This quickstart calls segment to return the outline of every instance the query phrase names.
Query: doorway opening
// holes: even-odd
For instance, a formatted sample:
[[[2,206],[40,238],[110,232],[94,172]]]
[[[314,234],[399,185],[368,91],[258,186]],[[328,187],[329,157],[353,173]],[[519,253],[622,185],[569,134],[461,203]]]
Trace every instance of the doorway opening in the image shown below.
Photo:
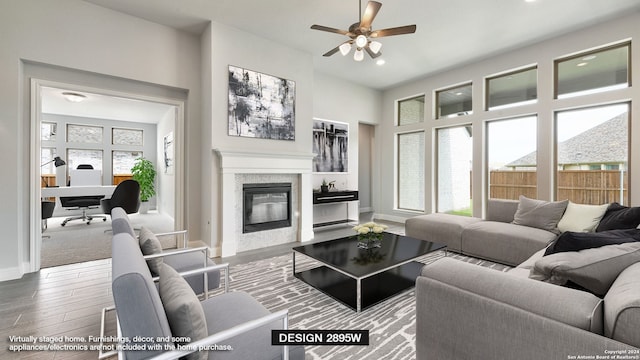
[[[118,184],[132,177],[131,168],[138,158],[151,160],[156,169],[155,194],[148,202],[150,210],[147,214],[130,213],[131,221],[147,227],[156,232],[167,232],[182,227],[183,202],[178,194],[182,193],[184,175],[182,154],[184,126],[184,100],[150,96],[35,79],[31,83],[31,186],[31,227],[30,256],[31,272],[41,268],[111,257],[111,234],[105,231],[111,228],[108,213],[104,219],[98,218],[105,215],[98,201],[86,206],[64,206],[59,199],[68,192],[74,196],[102,196],[108,199]],[[74,175],[77,185],[81,175],[86,178],[78,169],[89,165],[96,183],[74,186]],[[79,214],[94,216],[94,220],[66,220]],[[52,202],[53,212],[48,211]],[[66,98],[71,93],[74,99]]]

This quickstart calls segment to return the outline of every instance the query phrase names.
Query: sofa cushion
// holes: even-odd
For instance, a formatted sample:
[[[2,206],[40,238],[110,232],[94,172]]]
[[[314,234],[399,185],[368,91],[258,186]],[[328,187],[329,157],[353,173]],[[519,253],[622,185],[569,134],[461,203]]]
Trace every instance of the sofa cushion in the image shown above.
[[[271,313],[260,303],[244,291],[234,291],[206,299],[202,303],[206,315],[208,330],[210,335],[269,314]],[[282,346],[271,346],[271,329],[283,329],[282,321],[275,321],[270,324],[236,336],[222,342],[231,347],[234,351],[215,351],[216,359],[280,359],[282,355]],[[291,352],[303,350],[300,346],[290,349],[290,358],[294,360],[297,356],[304,360],[304,353],[295,355]]]
[[[519,202],[516,200],[494,199],[488,199],[487,204],[485,220],[492,221],[497,221],[502,222],[509,223],[513,222],[515,214],[517,210]]]
[[[638,324],[640,324],[640,262],[628,267],[623,271],[619,275],[607,293],[604,299],[604,317],[605,315],[604,332],[605,336],[634,346],[640,348],[640,331],[638,331]]]
[[[619,273],[630,265],[640,261],[640,242],[633,242],[624,244],[612,245],[572,252],[557,253],[544,257],[537,261],[531,272],[530,278],[560,285],[564,285],[570,281],[599,296],[604,296],[617,277]]]
[[[596,229],[597,232],[616,229],[626,229],[637,228],[640,224],[640,207],[627,207],[614,202],[615,203],[610,204],[605,214],[599,223],[598,227]]]
[[[558,229],[562,232],[570,231],[577,232],[593,232],[596,228],[610,205],[606,204],[602,205],[593,205],[577,204],[569,201],[566,210],[558,223]]]
[[[556,234],[560,233],[557,226],[568,204],[568,200],[552,202],[528,198],[520,194],[518,207],[514,217],[513,224],[527,226],[541,229],[556,233]]]
[[[464,228],[471,224],[483,221],[479,218],[456,215],[439,213],[422,215],[407,219],[405,223],[405,230],[407,236],[419,239],[441,243],[446,245],[448,250],[459,252],[461,251],[461,235]]]
[[[143,255],[151,255],[158,254],[162,253],[162,245],[153,232],[146,228],[147,227],[142,226],[140,230],[139,237],[139,244]],[[158,276],[159,274],[160,267],[163,262],[162,256],[157,258],[147,260],[147,264],[153,276]]]
[[[490,221],[483,221],[468,225],[462,232],[461,242],[462,252],[465,254],[478,257],[514,266],[518,265],[527,259],[533,254],[538,251],[545,248],[556,236],[554,233],[536,228],[522,226],[506,223]]]
[[[585,330],[599,334],[603,333],[602,300],[591,294],[587,293],[521,278],[510,274],[448,258],[443,258],[423,267],[417,282],[428,279],[437,281],[449,287],[461,289],[464,293],[482,297],[488,306],[492,303],[497,302],[570,325]],[[456,302],[460,299],[449,299],[449,301]],[[486,315],[480,313],[475,316],[482,317]],[[460,341],[465,341],[464,337],[460,337]],[[437,313],[439,309],[431,309]],[[544,299],[539,298],[544,293]],[[417,287],[416,292],[421,292]]]
[[[165,264],[161,264],[159,270],[159,293],[174,337],[189,337],[191,343],[202,339],[208,336],[207,324],[205,314],[198,298],[186,281],[172,268]],[[208,352],[203,351],[188,354],[185,358],[189,360],[203,360],[208,358]],[[180,342],[179,345],[188,345],[190,342]]]
[[[545,256],[557,253],[571,251],[578,251],[591,248],[595,248],[608,245],[620,244],[629,242],[640,241],[640,230],[636,229],[626,229],[622,230],[612,230],[595,233],[584,233],[566,232],[562,234],[548,246],[545,252]]]

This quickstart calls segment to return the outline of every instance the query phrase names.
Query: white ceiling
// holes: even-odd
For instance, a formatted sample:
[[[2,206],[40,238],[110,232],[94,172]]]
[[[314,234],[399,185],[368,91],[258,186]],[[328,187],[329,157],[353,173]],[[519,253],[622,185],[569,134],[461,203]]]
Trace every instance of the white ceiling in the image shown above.
[[[346,36],[309,29],[312,23],[345,30],[359,19],[358,0],[84,0],[104,7],[196,34],[201,34],[210,20],[231,26],[312,54],[315,70],[372,88],[382,90],[407,81],[476,61],[498,53],[537,42],[630,12],[640,11],[640,0],[537,0],[530,2],[523,0],[380,0],[383,5],[373,23],[373,30],[415,24],[418,30],[413,34],[381,38],[384,66],[379,66],[365,54],[365,61],[355,62],[351,53],[345,57],[337,53],[327,59],[323,54],[346,40]],[[43,112],[48,113],[139,122],[157,123],[172,107],[163,104],[84,93],[89,98],[81,103],[70,103],[61,96],[62,89],[44,88],[42,92]],[[363,9],[367,0],[361,0]]]
[[[51,87],[41,87],[41,93],[42,113],[72,116],[104,119],[157,124],[170,111],[174,111],[174,106],[154,102],[137,100],[119,97],[108,96],[82,91],[55,88]],[[86,96],[85,100],[81,102],[75,103],[70,102],[63,97],[62,93],[66,91],[71,91],[76,93],[80,93]]]
[[[505,51],[537,42],[630,12],[640,11],[640,1],[636,0],[499,0],[379,0],[383,5],[373,23],[373,30],[406,25],[417,24],[416,34],[381,38],[383,57],[387,63],[379,67],[367,55],[364,62],[355,62],[351,54],[344,57],[338,53],[328,58],[321,55],[346,40],[346,36],[313,30],[309,26],[316,24],[343,29],[359,20],[358,0],[97,0],[84,0],[95,4],[179,29],[200,34],[209,20],[222,23],[313,54],[314,66],[316,70],[376,89],[385,89],[406,81],[465,64]],[[363,9],[367,0],[361,0]]]

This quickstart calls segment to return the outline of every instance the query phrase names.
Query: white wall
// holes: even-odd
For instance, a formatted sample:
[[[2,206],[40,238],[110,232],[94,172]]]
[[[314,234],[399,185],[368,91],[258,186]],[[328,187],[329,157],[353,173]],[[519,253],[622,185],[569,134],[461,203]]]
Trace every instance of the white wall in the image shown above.
[[[0,124],[0,161],[4,164],[3,173],[14,176],[4,176],[0,188],[0,197],[6,205],[0,211],[0,226],[3,230],[3,250],[0,254],[0,280],[20,277],[29,267],[30,167],[25,165],[30,163],[29,96],[28,82],[24,71],[27,63],[44,64],[60,69],[68,68],[87,72],[81,75],[74,80],[90,79],[88,86],[112,86],[120,78],[138,81],[142,88],[151,84],[161,85],[170,94],[177,88],[188,91],[186,127],[186,154],[183,154],[187,171],[185,204],[195,216],[187,217],[191,228],[198,230],[202,219],[198,218],[200,204],[200,112],[201,108],[200,85],[200,51],[198,38],[173,29],[77,0],[40,1],[36,0],[13,1],[1,0],[0,29],[2,36],[2,50],[0,54]],[[106,75],[94,82],[97,74]]]
[[[534,114],[538,114],[538,198],[543,199],[552,199],[553,189],[553,127],[554,111],[632,100],[632,123],[638,123],[640,111],[640,74],[638,69],[640,30],[640,12],[632,14],[523,48],[492,57],[482,61],[411,82],[384,92],[380,137],[376,152],[379,156],[378,167],[389,169],[395,162],[394,138],[397,131],[426,130],[426,148],[425,195],[426,213],[434,212],[433,201],[434,168],[433,133],[438,127],[472,124],[473,128],[473,176],[472,183],[474,195],[473,211],[475,217],[483,214],[483,202],[475,200],[485,198],[484,141],[484,123],[489,120]],[[628,39],[633,39],[632,54],[635,68],[632,72],[632,87],[609,92],[566,99],[553,100],[553,64],[555,59]],[[519,68],[536,63],[538,67],[538,103],[490,112],[483,110],[483,85],[485,77],[512,69]],[[434,120],[433,113],[434,90],[473,81],[473,114],[450,119]],[[377,192],[382,196],[374,200],[379,217],[400,221],[417,213],[394,210],[394,171],[383,171],[374,182],[374,189],[385,189]],[[426,94],[425,122],[400,128],[394,125],[395,100],[417,95]],[[638,154],[640,150],[640,126],[631,126],[631,154]],[[631,184],[637,184],[639,180],[637,173],[640,168],[640,157],[630,156],[631,168]],[[640,205],[640,188],[631,186],[631,205]]]
[[[259,153],[298,153],[311,154],[311,120],[313,116],[313,63],[311,55],[237,29],[213,22],[202,36],[203,62],[208,61],[211,69],[210,74],[204,69],[204,81],[211,83],[209,96],[212,100],[210,109],[205,109],[207,116],[203,129],[210,130],[210,140],[208,150],[203,140],[203,153],[211,158],[209,164],[202,165],[210,175],[203,179],[203,193],[209,196],[211,206],[208,223],[204,230],[206,234],[203,241],[213,248],[219,248],[221,244],[221,199],[219,157],[213,153],[213,149],[231,150],[240,150]],[[295,141],[287,141],[240,137],[228,135],[228,65],[239,67],[295,81],[296,88],[295,119]]]
[[[314,80],[314,118],[349,123],[348,173],[318,173],[313,176],[313,187],[318,190],[324,178],[328,181],[335,181],[336,188],[340,190],[359,190],[359,123],[378,125],[381,121],[381,103],[382,93],[323,73],[316,72]],[[316,222],[325,222],[342,219],[345,214],[345,206],[341,204],[325,205],[314,207],[314,218]],[[358,203],[349,204],[349,218],[356,218],[359,212]]]

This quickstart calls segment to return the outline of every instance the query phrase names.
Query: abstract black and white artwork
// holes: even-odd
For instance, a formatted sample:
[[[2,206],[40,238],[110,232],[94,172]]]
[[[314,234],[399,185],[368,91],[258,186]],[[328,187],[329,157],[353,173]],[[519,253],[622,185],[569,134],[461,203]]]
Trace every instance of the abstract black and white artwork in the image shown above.
[[[295,81],[284,79],[229,65],[228,124],[228,135],[236,136],[283,140],[295,140]]]
[[[313,152],[315,155],[313,162],[313,172],[348,172],[348,141],[349,125],[345,123],[330,121],[326,120],[314,119],[313,124]]]

